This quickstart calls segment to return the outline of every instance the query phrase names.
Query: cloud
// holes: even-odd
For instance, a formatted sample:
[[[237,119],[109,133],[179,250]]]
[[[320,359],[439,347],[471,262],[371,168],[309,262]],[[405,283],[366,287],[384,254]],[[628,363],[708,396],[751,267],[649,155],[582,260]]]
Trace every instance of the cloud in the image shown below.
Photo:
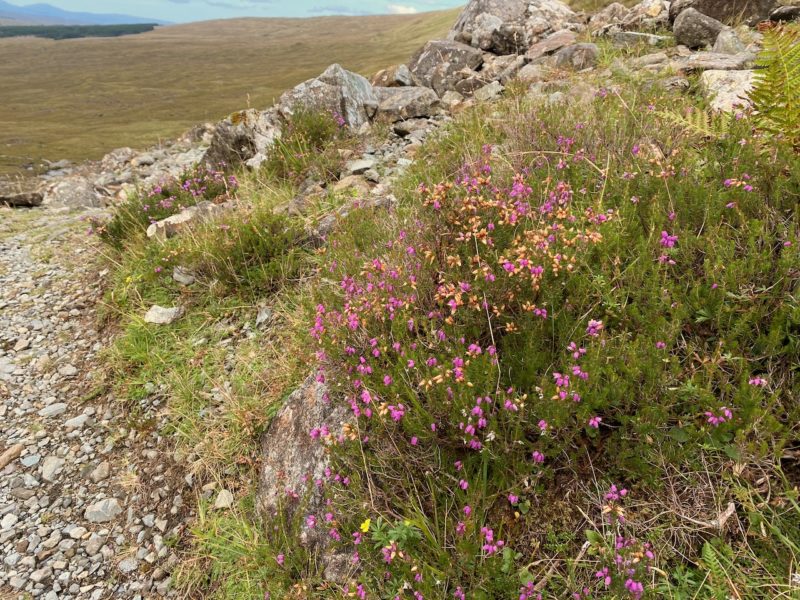
[[[357,9],[343,5],[323,5],[310,8],[306,11],[310,14],[339,15],[355,15],[359,16],[371,14],[370,12]]]
[[[412,6],[403,5],[397,4],[388,4],[387,9],[390,14],[414,14],[418,13],[418,9]]]
[[[276,0],[232,0],[228,1],[222,0],[168,0],[170,3],[183,5],[196,3],[205,4],[210,6],[233,9],[238,9],[243,10],[263,7],[265,5],[270,5],[274,4]]]

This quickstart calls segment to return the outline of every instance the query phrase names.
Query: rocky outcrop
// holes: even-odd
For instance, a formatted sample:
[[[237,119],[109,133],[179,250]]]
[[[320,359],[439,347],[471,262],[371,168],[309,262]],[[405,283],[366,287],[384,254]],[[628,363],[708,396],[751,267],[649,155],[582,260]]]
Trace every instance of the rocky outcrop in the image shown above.
[[[276,111],[260,111],[252,109],[235,113],[221,122],[217,124],[210,146],[203,159],[204,163],[210,168],[216,169],[243,163],[247,164],[255,168],[265,160],[267,151],[281,135],[281,124]]]
[[[767,19],[777,4],[776,0],[674,0],[670,6],[669,15],[670,21],[675,21],[680,14],[687,9],[692,8],[727,25],[733,25],[743,22],[753,25],[762,20]]]
[[[450,33],[450,39],[461,41],[474,47],[499,54],[524,53],[530,45],[550,33],[570,26],[577,28],[580,24],[580,17],[565,4],[557,0],[471,0],[462,12]]]
[[[480,50],[456,41],[438,40],[429,42],[413,56],[408,66],[415,80],[419,85],[431,88],[440,96],[445,92],[455,88],[455,83],[461,79],[459,75],[462,71],[473,71],[482,65],[484,58]]]
[[[680,13],[674,22],[673,31],[677,43],[684,45],[689,48],[695,49],[714,45],[717,37],[724,28],[723,24],[715,19],[704,14],[693,8],[689,8]]]
[[[555,66],[561,68],[570,68],[579,71],[596,66],[600,53],[597,45],[589,43],[579,43],[562,49],[555,54]]]
[[[327,399],[327,387],[310,376],[286,401],[261,438],[262,462],[256,504],[261,513],[268,517],[276,517],[281,510],[288,519],[301,507],[305,514],[315,515],[322,507],[322,486],[315,483],[326,481],[325,469],[331,465],[327,449],[328,435],[338,436],[349,419],[346,409],[335,405]],[[301,541],[308,549],[319,550],[328,544],[328,529],[321,524],[317,527],[303,526]]]
[[[339,116],[350,128],[357,129],[367,123],[374,115],[377,108],[377,101],[371,83],[362,76],[346,70],[337,64],[333,64],[319,76],[302,83],[282,95],[276,105],[281,116],[288,120],[299,107],[313,111],[324,112]]]

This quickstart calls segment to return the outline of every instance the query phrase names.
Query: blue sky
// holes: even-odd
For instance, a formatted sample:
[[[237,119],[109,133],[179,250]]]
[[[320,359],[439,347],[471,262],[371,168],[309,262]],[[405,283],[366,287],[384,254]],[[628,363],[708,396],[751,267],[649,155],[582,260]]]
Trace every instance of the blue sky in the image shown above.
[[[248,16],[271,17],[304,17],[335,14],[345,15],[374,14],[405,14],[450,8],[464,4],[467,0],[39,0],[66,10],[102,13],[118,13],[177,22]],[[37,0],[9,0],[13,4],[21,5],[33,3]]]

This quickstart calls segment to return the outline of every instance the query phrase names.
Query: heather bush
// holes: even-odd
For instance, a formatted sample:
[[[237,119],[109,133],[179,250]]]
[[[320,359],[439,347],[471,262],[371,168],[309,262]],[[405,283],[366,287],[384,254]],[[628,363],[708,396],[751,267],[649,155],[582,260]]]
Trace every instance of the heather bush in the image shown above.
[[[146,190],[140,190],[129,195],[126,200],[116,207],[111,221],[96,221],[92,223],[92,230],[107,244],[117,250],[122,250],[131,239],[144,234],[149,225],[178,213],[182,210],[203,201],[210,201],[218,204],[231,200],[235,195],[238,185],[236,177],[220,171],[198,166],[177,178],[165,181]]]
[[[798,385],[792,370],[799,356],[798,253],[798,158],[789,147],[765,144],[745,114],[731,120],[725,136],[706,140],[675,128],[664,115],[675,99],[648,99],[601,88],[590,105],[567,111],[512,98],[488,115],[477,108],[427,149],[405,181],[401,208],[389,217],[360,210],[330,242],[322,271],[309,334],[318,347],[319,378],[329,384],[331,401],[349,405],[356,423],[338,432],[321,423],[308,434],[335,448],[338,462],[328,481],[330,543],[353,555],[353,583],[342,593],[361,597],[476,598],[609,595],[639,598],[672,581],[668,571],[703,550],[704,532],[681,537],[673,518],[657,517],[674,468],[697,496],[741,497],[743,482],[722,476],[733,465],[761,465],[781,489],[787,484],[781,472],[784,449],[797,443]],[[610,538],[595,532],[611,511],[623,516],[618,490],[624,485],[642,504]],[[714,503],[670,506],[675,512],[714,510]],[[745,552],[747,539],[730,531],[731,552]],[[309,526],[323,524],[323,515],[310,515]],[[590,530],[588,553],[581,531]],[[605,494],[611,505],[591,500]]]

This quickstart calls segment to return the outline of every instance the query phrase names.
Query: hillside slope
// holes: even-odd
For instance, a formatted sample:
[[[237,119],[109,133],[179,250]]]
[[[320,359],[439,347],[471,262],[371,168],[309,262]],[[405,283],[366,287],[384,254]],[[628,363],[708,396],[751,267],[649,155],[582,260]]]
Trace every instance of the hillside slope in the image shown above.
[[[127,38],[59,41],[32,39],[0,39],[0,55],[14,57],[13,61],[0,61],[0,174],[18,171],[23,164],[48,160],[98,158],[115,146],[145,147],[173,137],[200,121],[214,121],[243,106],[266,107],[283,91],[319,73],[332,62],[338,62],[350,69],[368,75],[388,65],[402,62],[426,40],[443,36],[456,16],[454,11],[405,16],[333,17],[306,19],[242,19],[174,26]]]

